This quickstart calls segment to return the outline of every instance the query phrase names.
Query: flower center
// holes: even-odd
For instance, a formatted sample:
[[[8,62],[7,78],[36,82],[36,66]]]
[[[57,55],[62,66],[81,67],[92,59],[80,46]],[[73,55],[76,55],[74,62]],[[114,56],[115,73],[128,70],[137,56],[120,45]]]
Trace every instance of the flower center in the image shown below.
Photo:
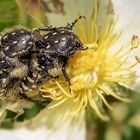
[[[98,75],[96,71],[91,72],[82,74],[79,75],[74,77],[74,78],[71,79],[71,89],[77,91],[77,90],[88,89],[90,88],[91,89],[95,88],[97,84],[98,80]]]

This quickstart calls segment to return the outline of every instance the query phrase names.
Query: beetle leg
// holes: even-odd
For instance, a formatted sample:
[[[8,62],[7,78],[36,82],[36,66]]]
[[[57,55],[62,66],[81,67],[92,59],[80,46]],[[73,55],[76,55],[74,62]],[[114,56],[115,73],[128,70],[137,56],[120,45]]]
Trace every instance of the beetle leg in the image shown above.
[[[69,84],[70,86],[70,79],[67,73],[66,72],[66,67],[62,67],[62,71],[65,79]]]
[[[66,64],[65,62],[62,66],[62,70],[65,80],[68,82],[69,86],[69,91],[71,94],[71,88],[70,87],[71,83],[70,82],[70,78],[66,71],[67,62]]]
[[[68,83],[70,86],[70,78],[67,73],[66,71],[67,63],[67,59],[66,59],[63,64],[62,67],[62,71],[65,79]]]

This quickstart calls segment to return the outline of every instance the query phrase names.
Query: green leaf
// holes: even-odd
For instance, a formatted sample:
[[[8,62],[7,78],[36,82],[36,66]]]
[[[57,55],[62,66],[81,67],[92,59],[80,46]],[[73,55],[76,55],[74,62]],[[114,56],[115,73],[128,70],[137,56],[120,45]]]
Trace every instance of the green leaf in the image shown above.
[[[99,121],[99,119],[95,112],[93,110],[89,105],[87,108],[86,106],[86,114],[85,112],[86,117],[86,121],[87,127],[91,126],[95,124],[95,122]]]
[[[1,99],[0,101],[0,108],[1,108],[3,104]]]
[[[16,112],[12,111],[7,109],[6,112],[6,117],[4,118],[8,119],[11,118],[11,119],[15,117],[17,114]]]
[[[134,98],[133,97],[133,101],[129,106],[130,113],[129,114],[130,116],[134,114],[136,112],[140,110],[140,94],[136,94]]]
[[[129,124],[138,129],[140,129],[140,110],[136,112],[129,120]]]
[[[7,120],[3,121],[0,125],[1,128],[9,129],[13,128],[13,122],[10,120]]]
[[[140,129],[133,128],[132,126],[128,125],[126,125],[124,129],[124,134],[123,132],[122,140],[138,140],[139,137],[140,139]]]
[[[1,0],[0,3],[0,30],[2,30],[7,27],[9,28],[10,27],[16,25],[16,24],[18,21],[18,10],[16,2],[13,0]]]
[[[30,108],[26,108],[22,109],[24,110],[24,113],[18,116],[16,120],[19,121],[24,121],[26,119],[30,119],[36,116],[36,115],[45,107],[41,104],[38,103],[34,105],[34,106]]]
[[[118,133],[116,129],[115,131],[115,129],[111,127],[112,128],[110,128],[106,131],[105,140],[121,140],[121,134],[120,136],[119,131]]]

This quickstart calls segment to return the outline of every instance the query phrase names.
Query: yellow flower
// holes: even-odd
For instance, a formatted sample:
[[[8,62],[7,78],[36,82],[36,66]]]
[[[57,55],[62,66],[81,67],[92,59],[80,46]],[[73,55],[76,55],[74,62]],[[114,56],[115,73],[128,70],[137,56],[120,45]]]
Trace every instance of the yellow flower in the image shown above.
[[[119,84],[128,85],[132,83],[135,79],[135,72],[133,68],[137,63],[129,63],[128,56],[131,51],[127,44],[122,46],[118,46],[120,37],[121,37],[122,33],[114,33],[115,28],[117,20],[114,22],[107,20],[103,30],[99,32],[99,27],[97,27],[96,20],[97,8],[95,8],[94,15],[92,19],[86,19],[86,21],[81,22],[80,20],[75,28],[75,32],[79,37],[83,43],[85,47],[89,48],[86,50],[77,52],[73,57],[69,59],[69,65],[67,71],[70,77],[70,81],[71,85],[70,84],[70,88],[68,84],[61,75],[60,78],[47,81],[40,89],[43,93],[44,97],[52,99],[52,103],[47,107],[50,109],[57,107],[67,102],[71,103],[66,105],[69,109],[73,104],[74,108],[71,113],[71,118],[76,115],[77,115],[80,110],[84,109],[89,104],[100,118],[106,121],[106,120],[110,119],[105,115],[103,115],[98,106],[98,100],[101,99],[104,104],[110,109],[112,108],[105,98],[104,95],[109,96],[108,95],[112,96],[117,99],[124,101],[129,101],[129,99],[120,96],[118,92],[112,89]]]

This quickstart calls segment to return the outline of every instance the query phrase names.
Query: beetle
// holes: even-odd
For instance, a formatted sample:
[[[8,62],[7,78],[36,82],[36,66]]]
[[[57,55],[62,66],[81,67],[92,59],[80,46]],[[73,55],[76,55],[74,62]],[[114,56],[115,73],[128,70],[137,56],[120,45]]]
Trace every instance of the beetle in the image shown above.
[[[39,40],[35,43],[37,48],[40,50],[39,53],[38,57],[39,67],[41,67],[43,69],[47,70],[47,73],[50,69],[59,68],[57,69],[61,68],[62,71],[65,79],[70,85],[70,79],[67,73],[66,72],[66,68],[68,64],[68,59],[74,55],[77,51],[81,50],[85,50],[88,48],[84,48],[82,43],[76,34],[73,33],[73,27],[76,23],[78,20],[79,19],[84,18],[86,17],[81,16],[73,22],[71,24],[67,24],[67,26],[63,27],[57,27],[59,28],[53,27],[51,26],[42,28],[38,28],[37,31],[47,31],[48,33],[44,35],[43,35],[42,39]]]
[[[1,68],[2,72],[5,69],[5,70],[7,73],[7,74],[4,78],[5,80],[4,89],[2,89],[2,93],[3,92],[6,94],[13,88],[16,83],[22,79],[28,74],[30,62],[31,60],[31,50],[33,49],[34,43],[33,37],[34,37],[32,32],[27,30],[28,29],[20,28],[21,29],[15,28],[17,29],[12,29],[12,30],[7,32],[2,35],[0,43],[1,45],[0,50],[3,54],[3,62],[5,59],[5,62]],[[0,63],[2,65],[2,60]],[[6,67],[6,70],[5,68],[3,67]]]
[[[9,90],[10,92],[16,84],[18,88],[19,94],[21,94],[28,97],[28,92],[30,92],[37,89],[38,85],[51,78],[55,78],[59,76],[61,70],[65,79],[70,86],[70,79],[67,73],[66,74],[66,69],[68,65],[68,59],[74,55],[78,51],[88,49],[84,48],[82,43],[76,34],[73,33],[73,27],[79,19],[84,18],[81,16],[70,24],[64,27],[56,27],[48,26],[35,29],[31,31],[27,29],[23,28],[17,28],[3,34],[0,41],[0,50],[3,55],[0,59],[0,68],[3,73],[4,68],[6,72],[4,77],[0,75],[1,82],[0,83],[2,86],[2,81],[6,81],[1,88],[1,93],[7,95]],[[41,33],[44,32],[44,34]]]

